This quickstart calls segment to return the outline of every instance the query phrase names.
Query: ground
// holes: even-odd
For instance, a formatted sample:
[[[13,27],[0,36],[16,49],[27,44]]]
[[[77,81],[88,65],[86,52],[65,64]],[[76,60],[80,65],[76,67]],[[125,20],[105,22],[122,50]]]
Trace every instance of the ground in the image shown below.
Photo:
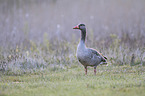
[[[90,67],[88,70],[88,75],[84,75],[84,70],[82,66],[77,66],[79,67],[76,67],[64,69],[52,71],[48,71],[48,70],[43,72],[30,74],[26,74],[19,76],[15,76],[1,75],[0,84],[0,96],[98,96],[96,95],[105,96],[145,96],[145,67],[139,66],[132,66],[134,67],[126,66],[99,66],[98,65],[96,77],[93,73],[93,68]]]

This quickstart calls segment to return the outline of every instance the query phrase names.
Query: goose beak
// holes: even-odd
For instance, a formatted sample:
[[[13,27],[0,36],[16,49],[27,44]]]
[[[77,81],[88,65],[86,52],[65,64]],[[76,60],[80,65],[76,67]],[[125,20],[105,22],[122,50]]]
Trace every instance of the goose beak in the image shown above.
[[[73,28],[74,29],[79,29],[79,26],[78,25]]]

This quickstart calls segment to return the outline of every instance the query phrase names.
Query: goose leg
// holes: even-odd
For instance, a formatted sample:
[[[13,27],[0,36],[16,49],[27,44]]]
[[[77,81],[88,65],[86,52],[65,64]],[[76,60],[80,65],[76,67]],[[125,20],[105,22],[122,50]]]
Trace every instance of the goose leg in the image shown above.
[[[96,75],[96,66],[94,66],[94,75]]]
[[[85,73],[87,76],[87,66],[85,66]]]

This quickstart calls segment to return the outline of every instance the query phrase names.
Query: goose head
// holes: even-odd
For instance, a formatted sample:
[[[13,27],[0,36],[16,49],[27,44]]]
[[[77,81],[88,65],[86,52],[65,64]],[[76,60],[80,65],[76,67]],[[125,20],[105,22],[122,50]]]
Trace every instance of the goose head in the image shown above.
[[[72,29],[74,29],[85,30],[86,28],[85,29],[85,24],[79,24]]]

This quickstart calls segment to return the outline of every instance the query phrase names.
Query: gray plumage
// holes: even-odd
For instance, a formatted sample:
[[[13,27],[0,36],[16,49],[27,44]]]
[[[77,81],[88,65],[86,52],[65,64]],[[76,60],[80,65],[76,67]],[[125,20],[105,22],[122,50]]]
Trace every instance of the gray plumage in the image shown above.
[[[102,55],[94,49],[88,48],[85,46],[86,30],[85,25],[84,24],[80,24],[76,26],[72,29],[80,29],[81,31],[81,39],[77,47],[77,53],[76,53],[78,61],[85,67],[85,71],[87,75],[87,66],[91,66],[94,67],[94,72],[96,75],[96,69],[97,65],[101,64],[102,62],[106,63],[106,59],[108,59]]]

